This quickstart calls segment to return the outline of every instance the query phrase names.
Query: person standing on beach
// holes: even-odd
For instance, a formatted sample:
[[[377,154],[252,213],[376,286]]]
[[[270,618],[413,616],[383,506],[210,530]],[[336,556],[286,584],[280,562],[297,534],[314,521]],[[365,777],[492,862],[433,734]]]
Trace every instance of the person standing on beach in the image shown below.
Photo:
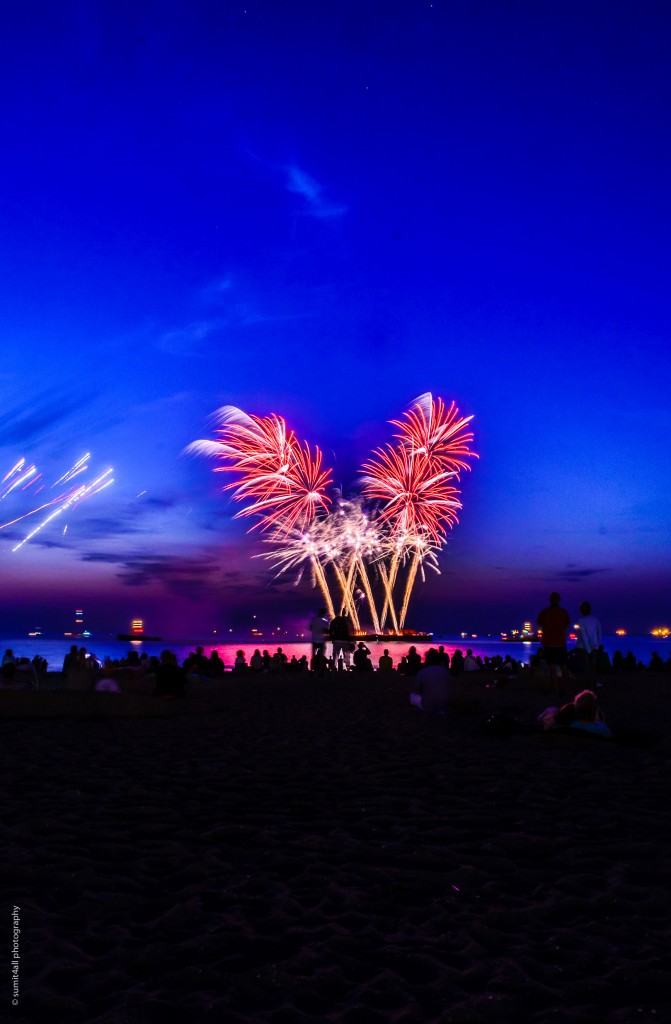
[[[537,623],[542,633],[542,643],[545,659],[550,671],[553,686],[558,693],[563,690],[568,694],[569,684],[569,676],[567,660],[566,632],[570,624],[570,617],[567,611],[560,606],[560,595],[556,592],[552,592],[549,596],[549,606],[540,612],[537,619]]]
[[[592,614],[590,602],[584,601],[580,606],[581,616],[578,621],[577,648],[584,651],[589,662],[588,674],[592,678],[596,676],[598,651],[602,641],[602,630],[600,620]]]
[[[344,667],[349,668],[351,651],[350,652],[351,643],[348,618],[345,613],[341,613],[333,618],[330,624],[329,633],[333,649],[332,654],[334,666],[338,668],[339,661],[342,657],[344,663]]]
[[[312,660],[318,653],[324,654],[326,641],[329,635],[329,624],[326,616],[327,612],[325,608],[319,608],[309,623],[309,628],[311,636],[312,652]]]

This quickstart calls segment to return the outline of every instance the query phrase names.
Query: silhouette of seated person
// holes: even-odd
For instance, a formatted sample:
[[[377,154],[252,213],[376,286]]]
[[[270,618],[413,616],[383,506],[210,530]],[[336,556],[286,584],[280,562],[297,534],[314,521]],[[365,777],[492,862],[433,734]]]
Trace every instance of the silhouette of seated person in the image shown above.
[[[320,677],[330,670],[331,664],[325,654],[323,649],[316,651],[312,658],[311,665],[312,672]]]
[[[393,660],[389,654],[388,649],[384,649],[383,654],[379,659],[379,671],[384,672],[393,671]]]
[[[460,649],[456,649],[452,654],[450,668],[450,674],[455,677],[462,674],[464,672],[465,660],[463,654]]]
[[[423,711],[431,713],[445,713],[448,707],[450,688],[450,673],[441,660],[439,652],[432,648],[427,652],[425,662],[415,678],[413,686],[413,692],[410,696],[410,700],[413,705]]]
[[[596,654],[595,665],[596,671],[599,675],[612,673],[613,667],[611,660],[608,654],[605,650],[603,644],[598,647]]]
[[[95,663],[88,659],[85,652],[80,651],[77,655],[76,660],[70,665],[65,682],[67,690],[84,691],[88,691],[93,690],[96,680],[97,671]]]
[[[161,652],[159,667],[156,671],[156,681],[153,694],[164,699],[185,699],[186,671],[178,665],[176,655],[167,649]]]
[[[214,678],[223,676],[225,671],[225,665],[217,650],[213,650],[210,654],[208,671],[211,678]]]
[[[248,667],[246,660],[245,655],[243,650],[238,650],[234,661],[233,670],[234,673],[238,674],[246,672]]]
[[[65,655],[62,668],[63,675],[65,676],[71,667],[77,659],[78,651],[77,645],[72,645],[68,653]]]
[[[443,645],[439,646],[439,647],[437,652],[440,658],[440,663],[449,669],[450,665],[450,656],[445,650]]]
[[[17,669],[16,664],[12,661],[6,661],[1,668],[1,685],[0,689],[5,692],[10,691],[31,689],[29,683],[24,679],[20,680],[17,676]]]
[[[373,669],[372,663],[370,659],[370,651],[364,643],[361,640],[357,645],[356,649],[353,655],[353,659],[354,669],[357,671],[372,671]]]
[[[209,676],[209,660],[204,654],[202,646],[198,646],[195,652],[191,652],[185,660],[183,664],[183,668],[188,675],[195,675],[205,677]]]
[[[284,671],[287,665],[288,659],[282,648],[278,647],[276,652],[273,654],[271,663],[273,671]]]
[[[413,677],[417,675],[422,666],[422,661],[421,657],[414,646],[411,646],[406,656],[406,675]]]
[[[473,655],[472,649],[467,649],[466,656],[464,660],[464,671],[467,672],[480,671],[481,666]]]

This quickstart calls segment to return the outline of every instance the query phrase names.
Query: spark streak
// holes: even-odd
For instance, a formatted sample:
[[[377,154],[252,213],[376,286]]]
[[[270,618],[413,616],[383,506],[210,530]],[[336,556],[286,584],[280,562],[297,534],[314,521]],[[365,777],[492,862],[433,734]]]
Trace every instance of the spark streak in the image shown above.
[[[80,503],[93,494],[98,493],[114,482],[113,478],[107,479],[113,471],[110,467],[91,484],[87,485],[82,484],[56,509],[51,513],[34,529],[30,532],[11,551],[17,552],[23,545],[27,543],[47,525],[66,510]]]
[[[75,508],[84,501],[103,490],[113,482],[112,474],[113,470],[109,468],[90,483],[84,483],[68,487],[47,501],[16,516],[12,519],[0,525],[0,531],[49,508],[53,510],[11,550],[15,552],[27,543],[58,516],[68,509]],[[21,458],[9,471],[3,479],[2,484],[9,484],[0,495],[1,501],[20,488],[24,492],[43,479],[42,473],[38,473],[34,465],[27,467],[25,458]],[[87,453],[70,467],[51,487],[70,483],[74,477],[87,470],[91,453]],[[40,482],[36,492],[43,490],[44,484]],[[63,532],[67,531],[67,525]]]

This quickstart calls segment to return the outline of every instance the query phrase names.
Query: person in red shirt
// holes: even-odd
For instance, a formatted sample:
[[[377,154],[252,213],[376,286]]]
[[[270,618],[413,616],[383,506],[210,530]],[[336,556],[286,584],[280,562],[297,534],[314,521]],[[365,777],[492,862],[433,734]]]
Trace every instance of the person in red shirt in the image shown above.
[[[560,596],[556,591],[549,595],[549,606],[541,611],[538,616],[537,622],[542,634],[542,642],[545,659],[549,667],[552,682],[555,689],[559,693],[563,690],[567,695],[569,690],[569,674],[567,660],[566,631],[570,625],[570,618],[568,612],[560,606]]]

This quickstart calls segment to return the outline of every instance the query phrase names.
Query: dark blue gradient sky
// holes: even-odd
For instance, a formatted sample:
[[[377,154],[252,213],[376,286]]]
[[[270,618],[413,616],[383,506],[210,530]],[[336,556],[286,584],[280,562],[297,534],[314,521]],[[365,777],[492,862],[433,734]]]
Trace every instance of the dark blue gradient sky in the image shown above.
[[[23,454],[52,481],[87,450],[96,469],[114,465],[116,483],[12,552],[34,519],[0,530],[4,628],[68,629],[80,604],[92,630],[124,630],[135,614],[161,632],[246,626],[252,614],[297,622],[315,602],[308,586],[272,578],[208,464],[180,454],[189,442],[212,432],[208,416],[223,403],[284,415],[301,437],[321,445],[339,483],[352,488],[361,459],[391,431],[384,423],[428,389],[473,414],[480,460],[463,483],[464,511],[441,561],[443,572],[417,590],[408,624],[439,630],[501,630],[535,614],[555,587],[573,614],[586,597],[610,629],[646,630],[668,618],[671,516],[669,337],[671,11],[657,3],[402,2],[391,4],[242,2],[27,2],[5,10],[2,34],[2,326],[0,476]],[[11,493],[0,504],[3,524],[30,507],[30,494]]]

